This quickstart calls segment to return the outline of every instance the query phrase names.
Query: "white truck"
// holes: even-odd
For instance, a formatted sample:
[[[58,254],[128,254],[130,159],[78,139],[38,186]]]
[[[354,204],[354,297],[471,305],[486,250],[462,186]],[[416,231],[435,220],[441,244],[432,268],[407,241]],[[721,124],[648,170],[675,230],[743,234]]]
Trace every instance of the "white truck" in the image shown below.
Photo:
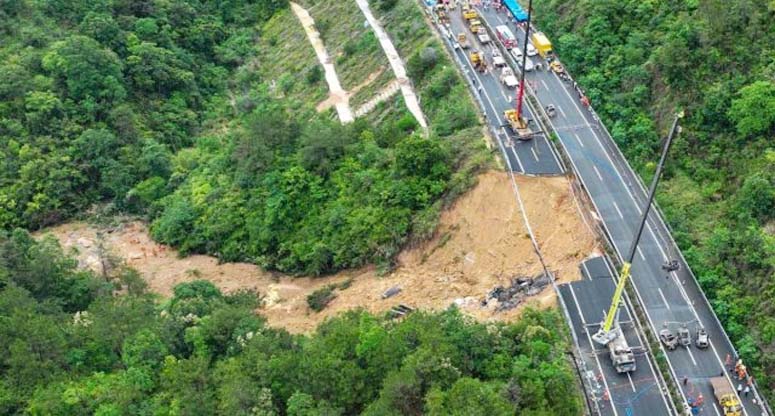
[[[506,61],[498,50],[499,49],[493,49],[492,53],[492,57],[493,65],[496,67],[502,67],[506,66]]]
[[[620,329],[619,330],[618,336],[607,344],[609,352],[610,358],[618,374],[619,373],[625,373],[635,371],[636,367],[635,357],[633,352]]]
[[[518,85],[518,81],[511,68],[505,65],[502,70],[500,77],[501,82],[509,88],[514,88]]]

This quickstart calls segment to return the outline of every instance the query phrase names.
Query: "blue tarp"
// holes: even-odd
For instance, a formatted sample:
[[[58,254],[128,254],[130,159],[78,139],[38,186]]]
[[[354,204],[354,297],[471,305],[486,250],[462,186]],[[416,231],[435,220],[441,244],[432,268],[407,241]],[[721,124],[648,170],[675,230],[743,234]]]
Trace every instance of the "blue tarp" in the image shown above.
[[[525,22],[528,18],[527,14],[521,7],[516,0],[503,0],[503,3],[505,6],[511,13],[518,22]]]

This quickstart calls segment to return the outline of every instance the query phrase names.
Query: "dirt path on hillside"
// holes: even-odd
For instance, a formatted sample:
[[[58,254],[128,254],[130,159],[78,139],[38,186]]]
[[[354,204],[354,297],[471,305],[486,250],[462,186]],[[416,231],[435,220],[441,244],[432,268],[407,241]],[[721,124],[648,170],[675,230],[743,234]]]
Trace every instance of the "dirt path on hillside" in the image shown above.
[[[428,127],[425,117],[418,100],[401,58],[388,35],[380,23],[374,16],[369,7],[368,0],[355,0],[375,34],[390,63],[392,69],[398,81],[407,107],[419,124],[427,133]]]
[[[513,192],[508,175],[502,172],[490,172],[481,175],[476,186],[442,214],[436,236],[428,242],[403,250],[398,259],[398,265],[392,273],[380,277],[371,266],[323,278],[293,278],[265,271],[252,264],[240,263],[219,264],[214,257],[198,255],[180,258],[175,250],[151,241],[144,223],[132,222],[111,230],[100,230],[83,223],[71,223],[45,230],[56,236],[65,247],[76,251],[81,266],[99,268],[97,248],[100,244],[141,273],[153,291],[169,297],[175,284],[200,278],[210,280],[226,292],[242,288],[254,288],[267,297],[261,312],[272,325],[284,327],[293,332],[310,332],[324,319],[345,310],[361,307],[377,313],[386,311],[400,303],[426,309],[444,309],[455,302],[465,312],[481,320],[511,320],[519,315],[521,307],[498,313],[491,307],[483,308],[480,302],[496,285],[507,285],[514,276],[534,276],[541,271],[514,200]],[[563,178],[542,178],[516,177],[530,221],[549,267],[561,282],[579,279],[578,265],[581,260],[598,251],[596,240],[582,222],[572,204],[568,181]],[[349,288],[337,291],[337,298],[321,313],[310,312],[305,299],[310,292],[332,283],[339,283],[352,278]],[[539,305],[555,305],[555,296],[550,286],[528,300]],[[381,294],[395,285],[402,289],[398,295],[382,301]]]
[[[291,1],[290,5],[292,10],[302,24],[310,42],[315,51],[319,61],[324,68],[325,77],[329,87],[330,100],[334,104],[341,123],[348,123],[354,120],[353,113],[349,104],[349,96],[340,83],[333,63],[315,26],[314,20],[306,9]]]

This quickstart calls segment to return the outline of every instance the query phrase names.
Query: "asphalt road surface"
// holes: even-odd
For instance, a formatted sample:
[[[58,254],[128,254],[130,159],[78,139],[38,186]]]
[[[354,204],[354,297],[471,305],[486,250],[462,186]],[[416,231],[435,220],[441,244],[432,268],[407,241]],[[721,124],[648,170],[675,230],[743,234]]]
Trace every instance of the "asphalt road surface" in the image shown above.
[[[655,366],[646,352],[645,343],[638,335],[628,309],[622,309],[620,316],[621,327],[628,343],[635,353],[636,361],[636,370],[630,373],[622,374],[617,373],[611,364],[607,348],[592,341],[591,336],[598,330],[601,319],[605,312],[605,305],[612,297],[615,287],[612,277],[613,271],[602,256],[585,260],[580,267],[584,279],[558,286],[563,304],[568,313],[575,341],[586,370],[590,372],[586,380],[587,386],[591,386],[591,395],[602,415],[625,416],[671,415],[670,404],[658,381]]]
[[[645,309],[648,324],[655,334],[665,326],[675,331],[680,325],[688,325],[692,332],[700,326],[706,328],[710,335],[711,347],[703,351],[693,347],[664,352],[673,376],[681,389],[685,399],[697,399],[700,394],[705,398],[700,414],[716,415],[722,413],[713,398],[709,378],[724,374],[735,388],[739,383],[725,364],[728,355],[734,359],[735,355],[733,348],[677,247],[671,238],[667,227],[657,213],[652,209],[632,266],[632,279],[639,302]],[[620,259],[625,255],[632,241],[646,198],[646,192],[613,141],[593,114],[582,105],[573,86],[550,71],[534,71],[527,74],[527,78],[540,105],[553,104],[558,110],[558,115],[549,121],[558,135],[561,145],[591,198],[610,240]],[[525,32],[509,22],[507,15],[491,10],[479,12],[490,27],[506,23],[514,30],[522,45]],[[756,416],[767,413],[754,399],[756,393],[741,399],[745,415]],[[661,267],[664,261],[678,259],[680,270],[667,274]],[[606,309],[609,302],[604,302],[599,309]]]
[[[464,65],[463,69],[464,75],[474,80],[479,95],[483,101],[485,114],[488,122],[497,133],[497,137],[504,149],[512,170],[519,173],[538,175],[562,175],[563,171],[557,155],[545,136],[539,132],[533,139],[525,141],[517,140],[508,127],[503,115],[504,111],[515,107],[515,101],[516,91],[505,86],[499,81],[499,70],[494,70],[491,59],[491,51],[495,48],[492,43],[483,45],[474,37],[463,20],[458,10],[450,13],[451,20],[448,29],[449,36],[445,36],[445,40],[453,51]],[[482,74],[475,70],[469,55],[474,49],[484,53],[488,62],[488,70]],[[455,48],[458,33],[465,33],[471,46],[467,49]],[[535,118],[526,106],[522,106],[527,118],[531,119]],[[533,124],[532,129],[538,130],[537,124]]]

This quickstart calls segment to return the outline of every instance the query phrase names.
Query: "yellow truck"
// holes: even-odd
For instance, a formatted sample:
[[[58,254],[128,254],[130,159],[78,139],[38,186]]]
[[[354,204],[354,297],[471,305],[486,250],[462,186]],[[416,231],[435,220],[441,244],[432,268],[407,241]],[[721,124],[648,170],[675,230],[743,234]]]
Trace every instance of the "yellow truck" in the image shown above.
[[[534,32],[531,36],[531,40],[534,46],[538,52],[544,59],[548,59],[553,57],[552,44],[545,35],[541,32]]]
[[[712,377],[710,381],[716,400],[722,408],[722,414],[725,416],[741,416],[742,412],[742,407],[737,396],[729,382],[725,377]]]

